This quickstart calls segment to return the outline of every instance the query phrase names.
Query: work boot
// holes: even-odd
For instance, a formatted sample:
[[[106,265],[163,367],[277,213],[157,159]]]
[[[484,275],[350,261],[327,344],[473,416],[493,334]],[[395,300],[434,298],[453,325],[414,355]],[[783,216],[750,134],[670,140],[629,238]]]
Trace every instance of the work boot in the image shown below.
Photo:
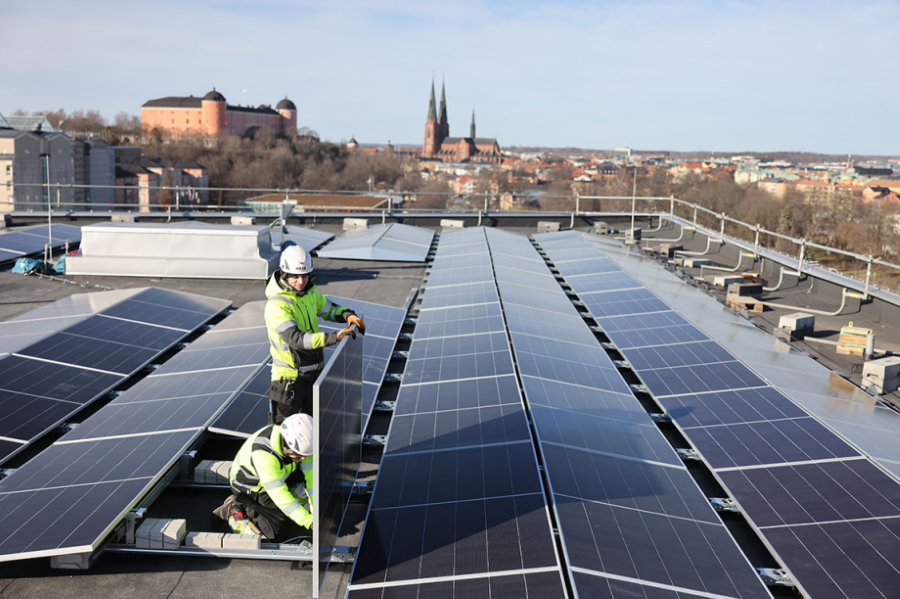
[[[214,532],[221,532],[226,530],[229,522],[229,518],[235,502],[234,496],[230,495],[221,506],[212,511],[210,518],[210,526]]]

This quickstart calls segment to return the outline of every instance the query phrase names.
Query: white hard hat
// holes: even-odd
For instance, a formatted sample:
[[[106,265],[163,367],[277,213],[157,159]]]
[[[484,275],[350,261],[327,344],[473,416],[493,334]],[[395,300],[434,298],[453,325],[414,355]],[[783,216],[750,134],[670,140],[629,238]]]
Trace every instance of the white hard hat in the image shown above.
[[[282,251],[280,259],[280,270],[287,276],[313,273],[313,266],[312,257],[306,249],[298,245],[292,245]]]
[[[285,449],[299,455],[305,456],[309,456],[313,454],[313,427],[312,418],[306,414],[294,414],[286,418],[281,425],[281,430],[282,444]]]

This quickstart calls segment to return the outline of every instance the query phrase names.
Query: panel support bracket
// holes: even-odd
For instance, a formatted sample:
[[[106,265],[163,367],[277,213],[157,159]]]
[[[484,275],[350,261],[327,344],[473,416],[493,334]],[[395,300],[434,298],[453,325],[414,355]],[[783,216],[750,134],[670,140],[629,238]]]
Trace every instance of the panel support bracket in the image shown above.
[[[675,449],[677,455],[684,461],[701,461],[700,453],[693,449]]]
[[[402,381],[403,375],[400,373],[386,373],[382,382],[387,383],[400,384]]]
[[[626,360],[613,360],[613,363],[617,368],[622,369],[631,369],[632,367],[630,363]]]
[[[718,512],[723,512],[742,513],[734,499],[733,498],[724,498],[710,497],[708,499],[713,508]]]
[[[16,471],[16,468],[0,468],[0,480],[12,474]]]
[[[357,498],[363,498],[368,499],[372,495],[374,488],[374,483],[371,481],[356,481],[351,490],[351,496]]]
[[[629,386],[634,393],[650,394],[649,389],[645,385],[641,384],[631,384]]]
[[[796,588],[796,584],[792,577],[788,574],[786,570],[769,568],[757,568],[757,572],[767,586],[779,587]]]
[[[379,412],[394,412],[396,405],[396,401],[377,400],[374,405],[374,411]]]
[[[386,435],[363,435],[363,445],[370,447],[384,447],[386,443]]]
[[[130,511],[125,518],[125,542],[132,545],[136,543],[136,531],[138,527],[138,521],[142,519],[146,513],[146,508],[138,508]]]
[[[653,421],[657,424],[669,424],[672,422],[671,418],[668,414],[664,413],[651,413],[650,416]]]
[[[392,352],[391,358],[398,360],[407,360],[409,356],[409,352],[405,350],[396,350]]]
[[[409,333],[401,333],[398,337],[399,340],[408,341],[412,341],[412,335]]]
[[[192,465],[198,451],[191,450],[183,453],[180,457],[180,467],[179,480],[188,481],[193,478],[193,469]]]

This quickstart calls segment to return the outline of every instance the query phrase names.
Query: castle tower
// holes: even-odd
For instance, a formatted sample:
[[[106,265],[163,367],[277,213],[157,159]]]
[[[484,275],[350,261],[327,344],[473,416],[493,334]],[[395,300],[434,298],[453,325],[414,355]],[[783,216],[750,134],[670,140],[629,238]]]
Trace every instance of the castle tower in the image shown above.
[[[277,112],[282,116],[282,120],[280,129],[280,133],[288,135],[292,135],[296,133],[297,125],[297,112],[296,105],[286,97],[278,103],[276,107]]]
[[[227,124],[226,120],[227,104],[225,97],[214,89],[205,95],[201,102],[201,116],[203,123],[203,128],[209,136],[214,137],[227,132]]]
[[[445,85],[442,80],[442,89],[440,106],[438,134],[438,146],[449,136],[449,124],[447,114],[447,108],[445,90]]]
[[[470,126],[470,138],[474,140],[476,138],[476,134],[475,113],[474,108],[473,108],[471,125]]]
[[[425,137],[422,152],[422,157],[427,158],[433,158],[440,149],[439,126],[436,109],[434,84],[432,81],[431,95],[425,129]]]

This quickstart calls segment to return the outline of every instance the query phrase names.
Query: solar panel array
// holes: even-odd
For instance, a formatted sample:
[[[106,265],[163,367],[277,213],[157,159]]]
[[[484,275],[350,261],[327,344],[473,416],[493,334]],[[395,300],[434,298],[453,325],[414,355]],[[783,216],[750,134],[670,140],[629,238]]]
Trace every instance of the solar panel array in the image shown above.
[[[443,234],[425,291],[386,446],[349,587],[349,598],[449,596],[455,597],[526,596],[565,597],[537,460],[512,362],[495,284],[483,273],[478,282],[467,282],[464,275],[473,264],[490,266],[490,256],[483,229],[472,229]]]
[[[284,243],[291,242],[302,247],[308,251],[311,252],[334,238],[334,234],[310,228],[287,225],[283,227],[284,236],[283,234]],[[274,240],[280,241],[279,234],[273,231],[272,236]]]
[[[179,354],[192,354],[205,359],[170,360],[0,482],[0,561],[94,551],[113,528],[193,442],[219,410],[259,367],[261,353],[268,351],[267,343],[253,351],[238,351],[243,360],[226,359],[216,351],[226,347],[243,350],[249,344],[245,329],[216,328]],[[228,302],[151,289],[106,310],[144,322],[156,319],[172,324],[199,326],[226,306]],[[252,305],[236,312],[236,317],[254,309]],[[169,307],[161,311],[159,302],[167,300]]]
[[[424,262],[430,249],[434,235],[433,230],[394,223],[370,226],[366,229],[348,231],[317,252],[320,257],[357,260],[416,262]]]
[[[681,303],[669,282],[630,262],[628,270],[645,274],[652,291],[637,281],[622,283],[624,274],[615,263],[577,234],[535,236],[566,281],[580,297],[644,383],[699,453],[805,592],[810,597],[889,597],[900,587],[900,567],[895,560],[900,543],[900,484],[845,440],[741,362],[732,353],[660,299],[658,293],[665,293],[666,300]],[[782,360],[793,369],[778,375],[766,350],[750,347],[745,354],[755,357],[754,369],[779,378],[786,388],[809,387],[825,369],[805,364],[810,359],[786,352]],[[751,346],[760,344],[761,333],[740,334]],[[622,301],[621,284],[629,285],[630,301]],[[595,261],[595,272],[585,272],[583,261]],[[705,323],[706,327],[722,329],[721,323]]]
[[[647,414],[530,242],[524,237],[491,228],[487,233],[495,265],[501,260],[508,266],[497,270],[498,285],[523,386],[529,404],[548,478],[572,585],[578,597],[646,597],[664,596],[769,597],[766,589],[665,437]]]
[[[7,459],[136,372],[228,306],[230,302],[173,291],[150,288],[135,294],[63,329],[21,348],[0,360],[0,461]],[[83,307],[70,304],[65,312],[82,311]]]
[[[44,246],[50,243],[54,249],[65,247],[66,243],[78,243],[81,239],[81,229],[75,226],[60,224],[55,224],[51,226],[41,226],[10,230],[0,233],[0,263],[17,260],[22,257],[36,254],[44,251]]]
[[[363,354],[362,423],[362,430],[366,429],[406,314],[406,309],[341,297],[329,296],[336,304],[352,309],[363,318],[366,325]],[[223,412],[210,428],[213,432],[244,437],[248,436],[266,424],[268,420],[269,404],[268,394],[271,383],[271,364],[266,364]],[[318,328],[323,331],[338,331],[346,325],[321,321]],[[325,351],[327,361],[335,348],[330,346]],[[257,333],[264,339],[268,339],[264,329]]]

